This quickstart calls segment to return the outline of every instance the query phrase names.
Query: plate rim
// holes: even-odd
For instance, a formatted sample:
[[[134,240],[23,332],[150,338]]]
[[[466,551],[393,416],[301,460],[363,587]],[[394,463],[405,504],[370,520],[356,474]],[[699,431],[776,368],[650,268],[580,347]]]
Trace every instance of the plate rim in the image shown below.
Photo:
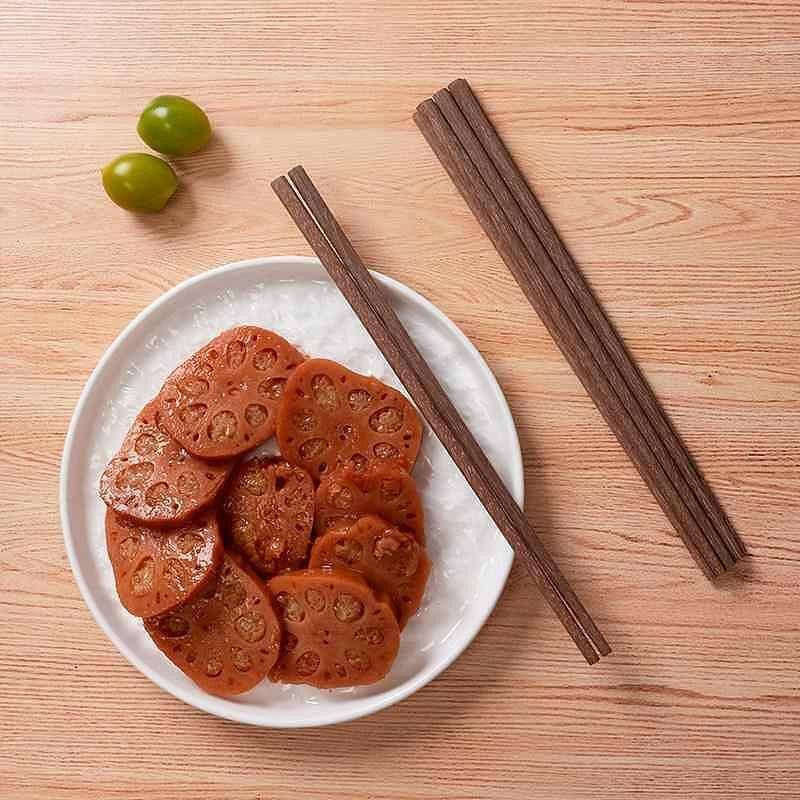
[[[162,690],[192,707],[231,721],[267,728],[288,729],[325,726],[350,721],[367,716],[401,701],[431,682],[445,670],[470,646],[489,618],[504,590],[514,559],[513,550],[509,547],[505,555],[505,564],[501,564],[502,581],[498,581],[495,596],[487,606],[472,634],[428,673],[413,677],[395,689],[372,698],[365,698],[361,707],[347,711],[345,706],[325,717],[315,719],[272,722],[239,715],[227,707],[217,708],[213,701],[221,699],[204,692],[194,694],[177,686],[167,686],[151,674],[148,668],[106,620],[95,603],[72,543],[73,538],[68,509],[68,475],[70,466],[75,457],[75,434],[79,420],[94,388],[105,368],[132,333],[153,314],[178,294],[201,282],[225,273],[289,262],[325,269],[319,259],[307,256],[278,255],[252,258],[226,263],[191,276],[162,293],[135,315],[116,336],[95,365],[85,383],[73,411],[64,441],[59,474],[59,505],[62,533],[71,571],[83,600],[97,624],[121,655],[145,677]],[[381,284],[430,312],[466,347],[484,372],[504,414],[504,421],[511,432],[515,450],[512,467],[510,492],[520,506],[524,507],[524,470],[519,436],[510,407],[494,374],[481,354],[465,333],[426,297],[397,280],[374,270],[369,270],[374,278]]]

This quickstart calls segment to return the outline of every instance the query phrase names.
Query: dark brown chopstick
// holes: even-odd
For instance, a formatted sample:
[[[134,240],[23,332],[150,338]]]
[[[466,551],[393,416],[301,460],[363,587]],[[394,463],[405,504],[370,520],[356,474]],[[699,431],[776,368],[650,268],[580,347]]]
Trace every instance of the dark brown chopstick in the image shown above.
[[[497,525],[533,577],[545,597],[588,662],[592,663],[611,652],[607,642],[532,529],[524,514],[508,491],[405,330],[388,302],[302,167],[296,167],[288,173],[292,182],[283,176],[272,182],[272,187],[387,360]]]
[[[618,370],[644,414],[663,443],[673,463],[735,560],[746,555],[746,549],[710,487],[701,475],[692,458],[618,334],[611,324],[562,240],[482,108],[466,79],[459,79],[448,85],[449,92],[471,129],[523,212],[531,228],[539,239]]]
[[[595,367],[592,355],[586,348],[570,319],[540,272],[530,268],[531,257],[506,215],[504,208],[497,201],[463,148],[438,107],[430,100],[419,105],[414,119],[470,208],[541,318],[556,342],[626,450],[702,569],[711,577],[723,571],[723,563],[695,525],[687,509],[609,383]],[[535,257],[543,258],[540,245]]]
[[[464,198],[525,292],[678,532],[705,573],[712,578],[731,565],[740,553],[727,543],[693,490],[640,403],[638,395],[624,379],[623,372],[609,353],[591,318],[577,302],[565,277],[556,266],[456,102],[444,89],[418,107],[415,120]]]
[[[547,285],[549,305],[558,304],[571,324],[568,331],[575,339],[574,347],[588,351],[594,363],[588,374],[591,381],[589,393],[599,392],[614,420],[623,415],[615,430],[645,440],[639,445],[650,450],[657,463],[656,478],[670,481],[675,492],[683,501],[690,516],[680,511],[689,524],[689,535],[705,537],[723,568],[731,567],[735,560],[682,476],[675,467],[662,441],[649,422],[638,402],[566,283],[512,195],[453,98],[446,89],[434,95],[433,99],[506,216],[530,255],[522,264],[527,284],[535,281],[537,268]]]

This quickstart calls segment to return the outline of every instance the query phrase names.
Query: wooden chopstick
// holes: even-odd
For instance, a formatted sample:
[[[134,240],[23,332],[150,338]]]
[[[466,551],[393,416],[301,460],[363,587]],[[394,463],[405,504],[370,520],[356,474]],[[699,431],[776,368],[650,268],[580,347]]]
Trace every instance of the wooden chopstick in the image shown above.
[[[605,374],[597,366],[594,355],[587,347],[573,321],[550,286],[543,272],[536,267],[550,261],[537,238],[533,236],[523,243],[506,215],[513,214],[515,202],[505,193],[502,204],[497,200],[440,110],[431,99],[418,106],[414,119],[458,189],[544,322],[556,342],[594,400],[701,568],[711,578],[725,570],[724,562],[703,534],[683,500],[649,446],[647,440],[630,415]],[[526,243],[534,250],[534,256],[527,250]]]
[[[609,645],[543,545],[425,361],[326,204],[301,166],[289,171],[291,183],[284,175],[272,182],[273,189],[351,306],[490,515],[522,561],[579,649],[589,663],[595,663],[600,657],[611,652]]]
[[[449,93],[468,125],[518,204],[530,227],[541,242],[571,293],[635,398],[636,403],[665,447],[674,466],[701,508],[694,516],[704,515],[717,532],[734,560],[746,555],[746,549],[710,487],[701,475],[691,456],[617,332],[611,324],[562,240],[487,116],[467,81],[459,78],[448,86]]]
[[[684,501],[696,527],[691,530],[692,535],[697,531],[706,538],[725,569],[733,565],[735,558],[704,511],[681,473],[675,469],[675,465],[658,434],[643,411],[636,396],[625,381],[616,364],[611,358],[597,332],[570,290],[561,271],[556,266],[505,183],[452,96],[447,90],[441,90],[432,97],[488,187],[505,212],[510,222],[531,256],[525,263],[526,272],[538,268],[548,285],[554,301],[560,304],[573,325],[580,343],[595,361],[592,372],[597,381],[605,381],[617,396],[616,413],[626,413],[645,441],[667,478]]]
[[[558,270],[453,98],[444,90],[418,108],[415,120],[446,169],[579,376],[700,566],[710,578],[727,569],[743,551],[728,544],[706,510],[711,501],[702,504],[641,406],[638,396],[624,380],[621,370],[610,356],[583,308],[578,305],[562,272]]]

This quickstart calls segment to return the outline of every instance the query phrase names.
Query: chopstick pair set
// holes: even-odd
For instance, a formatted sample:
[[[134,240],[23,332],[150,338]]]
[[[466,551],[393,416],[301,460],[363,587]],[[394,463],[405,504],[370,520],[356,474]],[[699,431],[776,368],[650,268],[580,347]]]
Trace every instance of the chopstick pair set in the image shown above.
[[[720,575],[746,554],[746,549],[644,379],[466,81],[460,79],[422,103],[414,115],[415,122],[611,428],[701,569],[710,578]],[[296,167],[272,183],[275,192],[503,534],[515,550],[588,663],[610,653],[611,648],[575,594],[486,457],[303,168]]]

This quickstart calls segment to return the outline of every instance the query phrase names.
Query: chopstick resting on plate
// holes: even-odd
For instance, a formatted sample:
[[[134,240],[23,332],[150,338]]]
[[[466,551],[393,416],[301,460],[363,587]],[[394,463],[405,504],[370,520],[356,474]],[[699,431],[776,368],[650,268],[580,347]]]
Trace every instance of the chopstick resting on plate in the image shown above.
[[[531,574],[550,605],[587,661],[592,664],[611,652],[609,645],[543,545],[416,347],[385,296],[358,255],[331,211],[302,167],[298,166],[272,182],[272,187],[296,224],[385,357],[485,508]]]
[[[419,105],[413,118],[438,158],[624,448],[701,569],[710,578],[720,575],[746,554],[745,547],[658,402],[521,173],[465,80],[457,80]]]

